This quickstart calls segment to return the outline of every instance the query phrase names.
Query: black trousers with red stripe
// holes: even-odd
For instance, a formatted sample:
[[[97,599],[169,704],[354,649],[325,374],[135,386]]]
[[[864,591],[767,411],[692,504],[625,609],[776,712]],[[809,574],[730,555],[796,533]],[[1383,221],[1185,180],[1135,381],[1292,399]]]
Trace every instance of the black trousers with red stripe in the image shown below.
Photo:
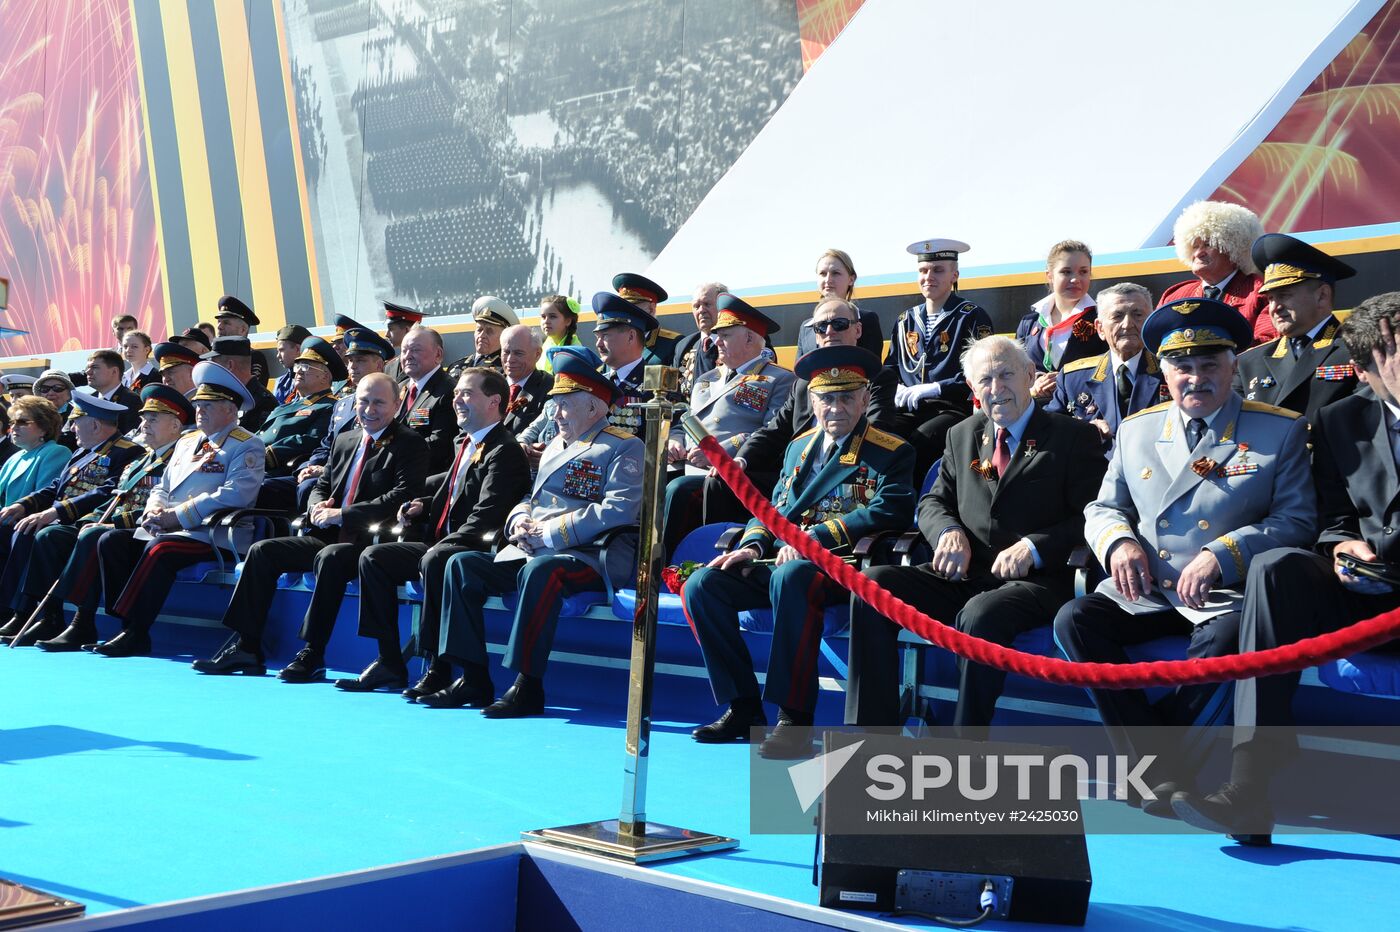
[[[700,568],[686,582],[681,593],[686,616],[700,644],[716,701],[724,705],[736,699],[758,699],[759,689],[750,654],[741,634],[738,616],[741,611],[771,606],[775,621],[768,667],[762,698],[781,707],[809,713],[815,709],[818,687],[817,664],[823,633],[824,609],[849,597],[809,561],[800,558],[776,567],[746,563],[731,569]]]
[[[179,570],[203,561],[214,559],[215,548],[207,542],[179,535],[164,535],[152,541],[136,539],[133,530],[109,530],[100,537],[97,547],[108,614],[122,620],[123,630],[148,632],[166,599]],[[224,550],[225,558],[232,565],[233,555]]]
[[[538,678],[544,673],[564,598],[586,590],[604,589],[603,579],[591,565],[569,554],[551,554],[530,559],[494,562],[492,554],[465,551],[449,558],[445,571],[440,656],[459,664],[487,665],[483,603],[489,596],[518,591],[519,600],[503,664],[506,669]]]

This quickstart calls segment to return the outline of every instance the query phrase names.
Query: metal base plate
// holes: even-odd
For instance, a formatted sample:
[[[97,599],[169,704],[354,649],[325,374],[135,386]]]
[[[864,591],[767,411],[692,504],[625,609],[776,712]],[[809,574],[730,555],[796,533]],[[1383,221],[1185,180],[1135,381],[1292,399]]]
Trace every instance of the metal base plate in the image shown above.
[[[634,863],[642,863],[688,856],[738,847],[738,839],[648,822],[644,834],[639,836],[621,832],[619,820],[613,819],[523,832],[522,840],[542,843]]]

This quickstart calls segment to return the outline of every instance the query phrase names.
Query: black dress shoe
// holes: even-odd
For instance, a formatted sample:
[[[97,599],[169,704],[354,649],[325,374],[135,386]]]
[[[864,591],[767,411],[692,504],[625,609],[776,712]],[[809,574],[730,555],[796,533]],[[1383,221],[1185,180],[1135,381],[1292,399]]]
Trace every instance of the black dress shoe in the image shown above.
[[[262,676],[267,672],[264,658],[252,652],[241,648],[235,640],[208,660],[200,659],[193,661],[192,666],[198,672],[211,675],[229,675],[238,674]]]
[[[483,709],[483,715],[488,718],[499,719],[516,718],[543,714],[545,699],[541,680],[519,675],[513,685],[503,695],[500,699]]]
[[[1186,785],[1175,781],[1169,780],[1152,787],[1152,793],[1157,798],[1149,800],[1141,800],[1141,807],[1144,813],[1158,818],[1173,819],[1177,817],[1172,805],[1172,799],[1177,793],[1187,792]]]
[[[407,670],[402,667],[392,667],[385,663],[382,658],[376,658],[357,678],[336,680],[335,687],[352,692],[368,692],[382,689],[401,690],[407,686]]]
[[[11,643],[11,647],[23,647],[33,645],[40,641],[56,637],[63,631],[65,627],[61,619],[44,619],[13,639]]]
[[[36,644],[40,649],[51,652],[68,652],[77,651],[84,645],[94,644],[98,638],[98,632],[95,625],[91,619],[75,615],[73,621],[55,637],[48,640],[40,640]]]
[[[109,640],[102,642],[93,647],[94,652],[107,657],[128,657],[149,655],[151,651],[151,641],[148,633],[125,629]]]
[[[1202,797],[1193,793],[1179,792],[1172,797],[1172,807],[1179,818],[1188,824],[1207,830],[1226,834],[1242,844],[1254,846],[1267,846],[1271,844],[1271,835],[1274,824],[1274,817],[1265,792],[1249,792],[1234,784],[1226,783],[1216,792]]]
[[[479,674],[471,676],[465,675],[455,680],[446,688],[417,697],[417,703],[433,708],[458,708],[465,707],[478,708],[490,705],[494,697],[494,690],[489,677]]]
[[[811,722],[803,722],[787,710],[782,710],[773,731],[760,746],[759,754],[766,759],[791,760],[807,758],[813,755]]]
[[[424,696],[446,690],[453,684],[451,664],[439,659],[434,659],[422,677],[413,685],[403,691],[402,695],[411,701],[419,699]],[[486,685],[490,689],[489,678]]]
[[[300,650],[291,661],[277,674],[280,680],[290,683],[307,683],[325,679],[326,667],[323,653],[313,648],[307,647]]]
[[[27,619],[16,616],[9,618],[0,628],[0,639],[5,639],[12,638],[21,631]]]
[[[765,727],[768,723],[761,704],[744,704],[731,702],[730,706],[716,721],[692,730],[692,737],[699,743],[727,743],[735,741],[749,741],[751,733],[750,729],[754,727]]]

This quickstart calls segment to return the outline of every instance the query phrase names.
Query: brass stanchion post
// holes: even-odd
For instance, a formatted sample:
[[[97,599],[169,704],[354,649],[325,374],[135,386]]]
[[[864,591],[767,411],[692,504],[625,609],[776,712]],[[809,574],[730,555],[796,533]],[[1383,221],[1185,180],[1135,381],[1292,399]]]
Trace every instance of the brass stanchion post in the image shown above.
[[[665,557],[660,524],[665,485],[666,453],[675,406],[668,397],[679,389],[679,369],[650,365],[645,369],[643,387],[654,394],[651,400],[635,405],[645,413],[645,453],[638,553],[637,594],[632,633],[622,805],[619,818],[524,832],[525,839],[638,863],[686,856],[735,847],[739,840],[647,821],[646,799],[659,589]]]

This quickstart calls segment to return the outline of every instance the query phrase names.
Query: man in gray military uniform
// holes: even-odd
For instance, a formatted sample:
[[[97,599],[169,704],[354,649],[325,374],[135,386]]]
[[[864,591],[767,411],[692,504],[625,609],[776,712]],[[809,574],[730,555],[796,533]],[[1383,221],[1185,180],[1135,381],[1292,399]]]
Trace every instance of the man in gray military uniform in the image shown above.
[[[512,510],[503,527],[510,544],[495,554],[463,551],[447,561],[443,590],[443,616],[439,656],[463,668],[465,681],[481,688],[466,700],[469,706],[488,705],[483,714],[494,719],[539,715],[545,706],[542,679],[564,597],[604,586],[603,572],[618,586],[636,579],[635,539],[617,540],[607,548],[605,567],[601,538],[614,529],[636,524],[639,518],[644,444],[636,437],[608,424],[607,413],[616,391],[609,379],[572,353],[555,355],[555,382],[550,394],[556,397],[559,434],[542,453],[539,471],[528,496]],[[502,664],[518,674],[515,684],[494,704],[488,675],[482,604],[490,595],[519,591],[513,626]]]
[[[778,324],[737,297],[725,293],[718,298],[719,313],[711,331],[719,349],[719,365],[697,379],[690,396],[689,414],[693,414],[732,456],[736,454],[750,434],[771,421],[786,402],[796,380],[793,373],[771,362],[763,353],[765,337],[779,330]],[[683,435],[673,434],[667,456],[673,468],[684,467],[684,474],[671,479],[667,486],[663,512],[664,544],[669,555],[688,532],[705,522],[703,488],[710,467],[702,452]]]
[[[196,430],[186,433],[177,443],[158,485],[152,490],[136,531],[117,529],[104,533],[97,545],[108,612],[123,621],[122,633],[96,646],[96,652],[113,658],[149,654],[151,647],[149,631],[172,586],[178,570],[213,557],[215,545],[203,522],[215,511],[252,506],[265,475],[265,449],[261,439],[238,425],[238,414],[251,408],[255,400],[245,385],[230,371],[212,362],[202,362],[194,368]],[[235,531],[235,545],[244,553],[251,543],[251,529]]]
[[[1244,583],[1253,558],[1276,547],[1310,545],[1317,537],[1317,509],[1306,444],[1308,423],[1295,412],[1241,399],[1229,388],[1236,369],[1234,350],[1249,343],[1249,326],[1234,308],[1213,299],[1189,297],[1155,310],[1142,329],[1146,346],[1156,350],[1172,400],[1124,419],[1099,495],[1086,511],[1085,537],[1109,576],[1095,592],[1064,605],[1054,621],[1056,639],[1073,661],[1127,663],[1125,647],[1173,634],[1190,635],[1189,657],[1211,657],[1237,652]],[[1218,687],[1206,684],[1178,687],[1154,707],[1140,689],[1095,689],[1090,693],[1119,752],[1133,756],[1158,755],[1146,776],[1155,798],[1141,801],[1150,814],[1172,817],[1171,795],[1188,788],[1193,775],[1171,759],[1177,748],[1166,738],[1148,739],[1140,727],[1130,737],[1125,729],[1153,725],[1193,725],[1201,717]]]

